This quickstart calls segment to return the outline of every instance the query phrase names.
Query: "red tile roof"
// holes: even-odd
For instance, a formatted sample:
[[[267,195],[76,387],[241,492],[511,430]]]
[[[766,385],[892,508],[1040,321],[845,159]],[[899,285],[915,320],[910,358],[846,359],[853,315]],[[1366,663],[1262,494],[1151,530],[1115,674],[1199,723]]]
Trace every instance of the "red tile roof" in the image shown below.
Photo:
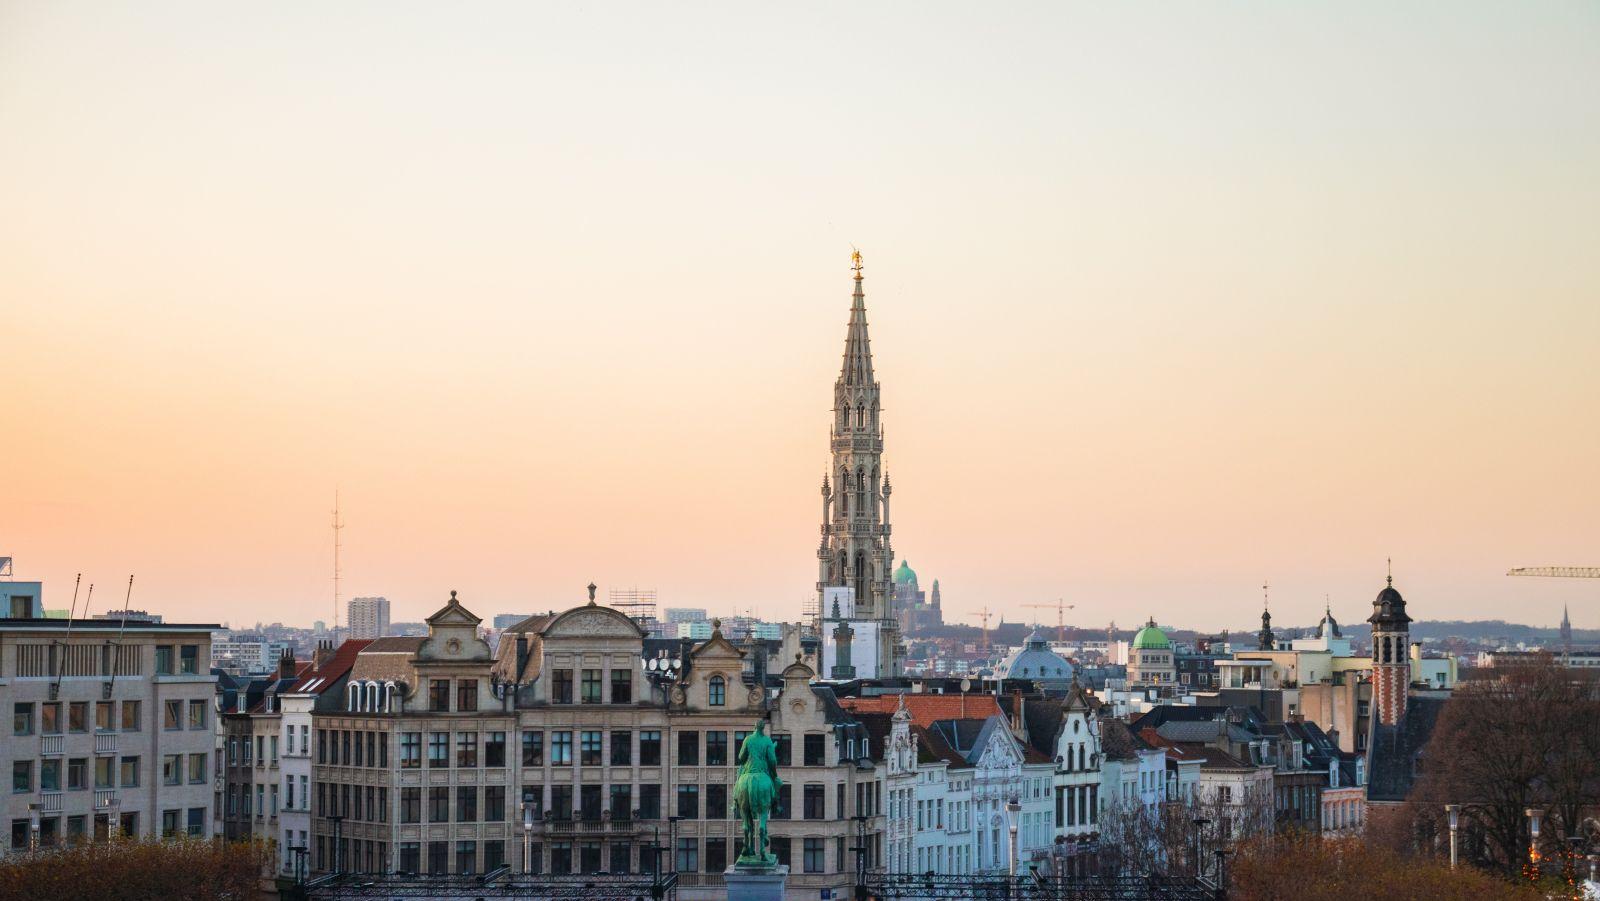
[[[925,729],[940,720],[985,719],[991,716],[1004,716],[994,697],[988,694],[904,694],[905,704],[914,725]],[[847,697],[839,699],[840,705],[850,712],[894,714],[898,708],[901,695],[886,695],[866,698]]]
[[[357,654],[374,642],[369,639],[348,639],[342,643],[322,666],[312,670],[302,671],[298,680],[286,693],[304,693],[309,691],[319,693],[350,671],[354,664]]]

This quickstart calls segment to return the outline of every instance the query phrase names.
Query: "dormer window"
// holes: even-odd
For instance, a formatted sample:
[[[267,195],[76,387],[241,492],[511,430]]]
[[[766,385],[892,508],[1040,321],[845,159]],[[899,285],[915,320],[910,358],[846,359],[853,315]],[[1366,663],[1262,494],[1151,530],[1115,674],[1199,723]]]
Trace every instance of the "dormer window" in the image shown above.
[[[709,698],[709,705],[714,706],[726,706],[726,684],[724,678],[719,675],[713,675],[708,682]]]

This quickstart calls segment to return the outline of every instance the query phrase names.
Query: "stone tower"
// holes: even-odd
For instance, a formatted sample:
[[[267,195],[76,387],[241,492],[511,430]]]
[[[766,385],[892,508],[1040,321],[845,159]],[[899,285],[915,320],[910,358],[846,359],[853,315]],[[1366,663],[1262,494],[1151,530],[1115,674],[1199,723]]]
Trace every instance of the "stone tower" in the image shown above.
[[[1410,682],[1409,622],[1404,599],[1393,586],[1390,573],[1386,586],[1375,599],[1372,614],[1368,620],[1372,628],[1372,701],[1377,722],[1383,725],[1396,725],[1405,713]]]
[[[857,252],[852,256],[854,289],[841,370],[834,389],[833,423],[830,429],[831,468],[822,485],[823,518],[819,548],[818,610],[828,610],[824,590],[835,587],[853,588],[853,608],[847,618],[860,622],[877,622],[878,677],[901,674],[903,653],[893,603],[891,527],[889,512],[891,484],[882,463],[883,432],[880,420],[880,387],[874,375],[864,300],[861,256]]]

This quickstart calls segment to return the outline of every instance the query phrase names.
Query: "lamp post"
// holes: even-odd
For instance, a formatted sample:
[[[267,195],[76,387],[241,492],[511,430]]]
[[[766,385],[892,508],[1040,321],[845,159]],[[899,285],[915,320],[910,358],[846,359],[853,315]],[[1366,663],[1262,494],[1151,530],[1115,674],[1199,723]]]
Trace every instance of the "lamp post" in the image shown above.
[[[676,852],[676,839],[675,832],[676,824],[685,817],[679,815],[674,815],[668,817],[669,823],[669,843],[668,852],[672,867],[671,872],[677,873]]]
[[[121,823],[120,810],[120,799],[114,798],[108,802],[107,811],[107,840],[115,840],[120,834]]]
[[[523,852],[522,873],[527,874],[532,872],[532,833],[534,821],[534,811],[532,799],[527,797],[523,802]]]
[[[1542,812],[1535,808],[1526,808],[1525,813],[1529,821],[1530,837],[1529,855],[1530,873],[1530,879],[1537,880],[1540,860],[1538,848],[1538,842],[1542,816]]]
[[[29,816],[29,853],[38,852],[40,841],[41,820],[40,804],[36,802],[28,804]]]
[[[864,901],[867,896],[867,888],[865,879],[867,866],[866,859],[867,846],[866,839],[866,822],[868,818],[865,814],[857,814],[852,817],[857,827],[857,843],[853,849],[856,854],[856,880],[854,896],[859,901]]]
[[[1203,863],[1202,844],[1204,828],[1211,823],[1209,819],[1202,817],[1197,817],[1192,821],[1195,828],[1195,878],[1200,878],[1203,874]]]
[[[1446,804],[1444,808],[1448,817],[1449,839],[1450,865],[1451,869],[1456,869],[1458,860],[1458,833],[1460,804]]]
[[[1007,802],[1006,807],[1009,835],[1009,874],[1013,879],[1016,875],[1018,860],[1018,815],[1022,807],[1017,798],[1013,797]]]
[[[326,818],[333,824],[333,871],[337,874],[343,874],[342,835],[342,815],[332,815]]]

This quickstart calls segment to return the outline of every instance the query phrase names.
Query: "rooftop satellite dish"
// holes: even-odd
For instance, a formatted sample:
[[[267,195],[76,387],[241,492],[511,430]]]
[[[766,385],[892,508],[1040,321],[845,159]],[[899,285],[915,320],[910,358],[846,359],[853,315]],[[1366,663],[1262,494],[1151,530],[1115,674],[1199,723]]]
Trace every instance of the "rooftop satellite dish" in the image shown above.
[[[963,678],[960,684],[961,690],[963,692],[968,692],[971,688],[971,680],[967,678]]]
[[[652,658],[645,661],[646,668],[651,671],[655,671],[657,668],[657,659]]]
[[[674,658],[672,661],[672,669],[678,669],[682,667],[682,661],[678,658]]]

